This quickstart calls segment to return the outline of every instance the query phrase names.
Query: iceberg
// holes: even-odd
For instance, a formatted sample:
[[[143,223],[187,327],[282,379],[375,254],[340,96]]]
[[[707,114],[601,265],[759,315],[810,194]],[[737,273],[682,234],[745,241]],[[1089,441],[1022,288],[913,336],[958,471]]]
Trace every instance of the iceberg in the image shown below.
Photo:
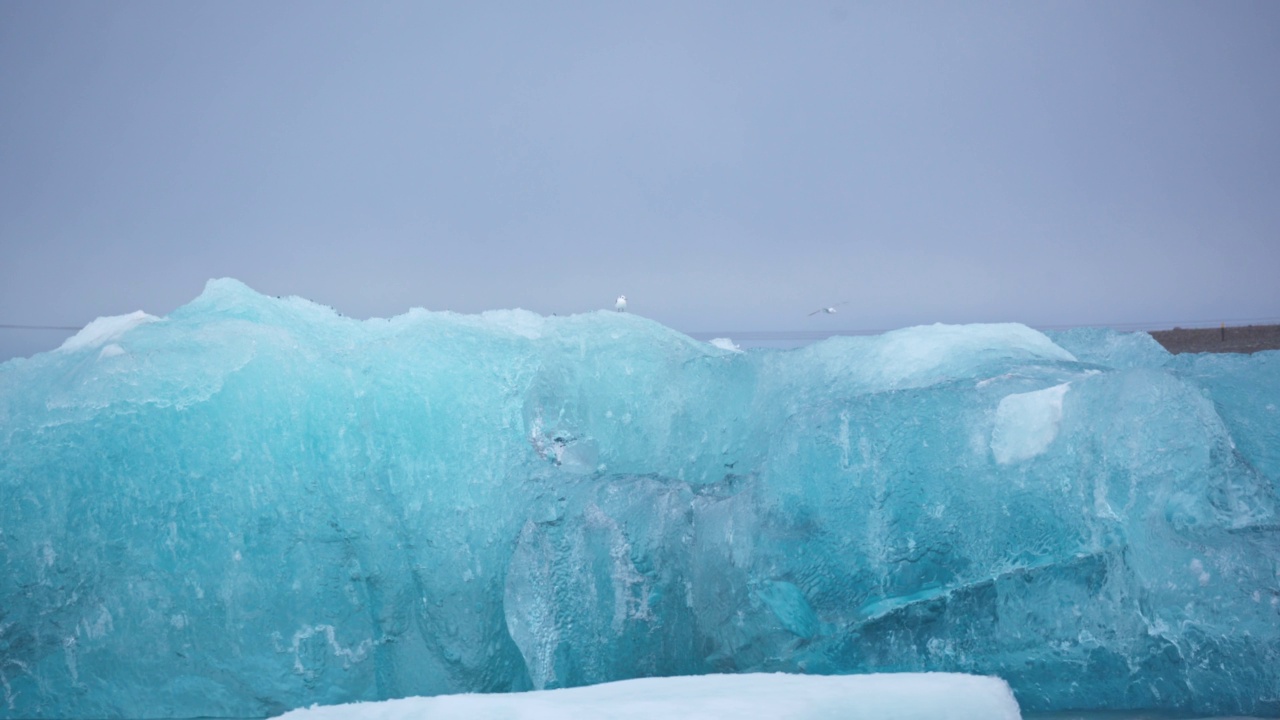
[[[873,337],[839,337],[790,351],[744,350],[702,342],[628,312],[545,317],[517,310],[468,315],[417,310],[389,319],[354,320],[300,298],[266,298],[234,280],[212,280],[197,299],[162,318],[138,314],[99,320],[59,349],[0,366],[0,718],[265,716],[303,707],[445,694],[540,691],[651,677],[780,672],[824,676],[921,671],[1003,677],[1024,711],[1148,709],[1207,714],[1280,715],[1280,351],[1241,356],[1170,356],[1143,335],[1096,331],[1047,335],[1018,324],[913,327]]]

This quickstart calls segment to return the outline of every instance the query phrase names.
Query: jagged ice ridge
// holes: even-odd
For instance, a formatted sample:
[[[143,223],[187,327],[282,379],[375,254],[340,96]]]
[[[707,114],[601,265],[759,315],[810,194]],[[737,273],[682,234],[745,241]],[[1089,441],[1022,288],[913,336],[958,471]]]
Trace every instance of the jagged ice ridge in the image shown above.
[[[471,316],[415,310],[396,318],[356,321],[299,298],[269,299],[232,280],[219,280],[167,317],[100,318],[57,350],[0,366],[0,717],[262,716],[305,705],[448,693],[556,688],[645,676],[739,672],[947,671],[997,675],[1010,683],[1023,710],[1165,708],[1206,713],[1280,714],[1280,351],[1244,356],[1169,356],[1146,335],[1087,330],[1046,335],[1017,324],[916,327],[872,337],[834,338],[799,350],[737,352],[731,343],[704,344],[633,314],[606,312],[548,318],[517,310]]]

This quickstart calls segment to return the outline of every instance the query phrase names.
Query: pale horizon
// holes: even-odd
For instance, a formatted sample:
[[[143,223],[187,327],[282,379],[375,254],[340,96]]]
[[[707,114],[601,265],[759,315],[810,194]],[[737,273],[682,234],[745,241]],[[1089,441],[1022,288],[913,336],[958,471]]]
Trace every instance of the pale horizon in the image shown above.
[[[519,307],[546,315],[608,309],[625,293],[632,311],[687,333],[863,333],[931,323],[1020,322],[1036,328],[1099,326],[1133,329],[1280,321],[1280,139],[1279,4],[1139,1],[1121,4],[1043,3],[661,3],[632,7],[502,3],[464,5],[302,3],[10,2],[0,8],[0,220],[0,325],[82,326],[95,318],[141,310],[160,316],[195,298],[210,277],[235,277],[263,294],[304,296],[353,317],[392,316],[414,307],[462,312]],[[55,331],[0,328],[0,360],[50,349],[64,338]],[[813,310],[842,302],[840,313],[808,317]]]

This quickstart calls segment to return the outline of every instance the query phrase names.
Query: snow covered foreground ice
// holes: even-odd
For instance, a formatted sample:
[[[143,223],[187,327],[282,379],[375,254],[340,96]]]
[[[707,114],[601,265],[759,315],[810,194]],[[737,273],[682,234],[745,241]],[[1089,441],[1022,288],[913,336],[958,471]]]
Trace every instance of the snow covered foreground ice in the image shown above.
[[[0,717],[261,717],[298,707],[421,695],[562,688],[636,677],[782,671],[825,675],[893,671],[951,671],[1003,677],[1024,710],[1155,708],[1209,714],[1280,715],[1280,355],[1171,357],[1146,336],[1091,330],[1045,335],[1019,325],[913,327],[876,337],[836,338],[794,351],[740,351],[699,342],[630,313],[603,312],[553,319],[511,310],[472,316],[414,311],[390,320],[353,321],[301,299],[270,299],[225,279],[164,319],[137,314],[95,323],[57,350],[0,366]]]
[[[627,680],[579,688],[520,693],[452,695],[293,710],[280,720],[560,720],[571,718],[602,720],[650,720],[657,718],[693,720],[1020,720],[1019,708],[1006,683],[998,678],[940,673],[845,676],[809,676],[778,674],[715,675]]]

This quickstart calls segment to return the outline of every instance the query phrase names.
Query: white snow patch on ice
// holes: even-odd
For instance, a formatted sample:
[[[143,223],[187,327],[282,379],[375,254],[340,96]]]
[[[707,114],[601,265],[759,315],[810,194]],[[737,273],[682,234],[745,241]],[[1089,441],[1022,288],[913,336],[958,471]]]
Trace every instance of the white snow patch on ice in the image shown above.
[[[1210,574],[1205,570],[1202,562],[1198,559],[1192,559],[1190,563],[1190,569],[1195,574],[1198,581],[1201,586],[1207,586],[1211,579]]]
[[[1065,383],[1034,392],[1011,394],[1004,397],[998,405],[990,446],[997,462],[1001,464],[1007,464],[1037,456],[1045,451],[1057,436],[1062,416],[1063,399],[1071,384]]]
[[[1020,364],[1075,362],[1074,356],[1054,343],[1042,333],[1016,323],[953,326],[939,324],[906,328],[875,336],[849,336],[835,337],[795,351],[797,355],[824,365],[832,380],[866,392],[881,392],[925,387],[963,378],[979,381],[993,361],[1012,360]]]
[[[71,351],[102,346],[119,338],[132,329],[140,325],[160,320],[142,311],[136,311],[126,315],[101,317],[91,322],[74,335],[66,340],[58,349],[62,351]]]
[[[742,352],[741,347],[735,343],[731,338],[714,338],[709,341],[709,344],[719,349],[736,352]]]
[[[1075,361],[1075,357],[1055,344],[1040,332],[1016,323],[949,325],[939,324],[906,328],[886,333],[875,340],[870,354],[878,360],[880,374],[894,386],[909,387],[932,383],[934,374],[963,358],[962,362],[973,362],[989,354],[1041,358],[1054,361]]]
[[[917,673],[827,676],[777,674],[717,675],[635,679],[578,688],[503,694],[468,694],[404,699],[293,710],[281,717],[293,720],[404,720],[426,718],[437,720],[558,720],[566,718],[608,718],[614,720],[754,718],[873,720],[1020,720],[1020,710],[1006,682],[1000,678],[947,673]]]

